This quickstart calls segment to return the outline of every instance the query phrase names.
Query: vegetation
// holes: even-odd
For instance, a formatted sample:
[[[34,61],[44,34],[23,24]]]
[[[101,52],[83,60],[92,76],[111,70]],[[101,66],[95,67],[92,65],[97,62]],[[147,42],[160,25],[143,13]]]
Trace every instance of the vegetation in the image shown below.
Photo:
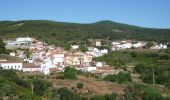
[[[131,82],[132,80],[130,73],[126,73],[120,72],[116,75],[114,74],[112,75],[108,75],[104,77],[104,80],[107,81],[116,82],[120,84],[126,82]]]
[[[23,98],[27,97],[27,100],[31,100],[31,98],[34,99],[32,98],[37,98],[36,96],[32,95],[30,89],[29,85],[29,81],[22,80],[22,79],[18,77],[15,71],[11,70],[6,70],[0,69],[0,91],[1,89],[0,94],[0,99],[5,98],[3,97],[8,97],[10,99],[16,98],[20,98],[22,100],[26,100]]]
[[[124,66],[129,64],[134,65],[141,63],[144,63],[148,65],[166,65],[170,64],[169,60],[170,58],[170,57],[169,53],[163,52],[165,51],[159,52],[146,52],[130,51],[112,51],[114,52],[109,52],[109,53],[101,57],[94,58],[93,60],[100,61],[107,61],[105,62],[111,66]]]
[[[64,73],[64,78],[67,79],[76,79],[77,74],[77,70],[73,67],[66,67]]]
[[[154,76],[155,84],[159,84],[163,85],[168,88],[170,89],[170,83],[169,85],[170,81],[170,78],[169,80],[170,74],[170,66],[150,66],[145,64],[139,63],[141,64],[138,64],[135,66],[135,70],[140,74],[141,74],[140,78],[144,81],[143,82],[151,84],[153,83],[153,74],[154,72]]]
[[[106,61],[106,63],[112,66],[127,66],[132,65],[130,66],[135,66],[135,70],[134,73],[138,73],[141,74],[140,77],[143,81],[143,82],[151,84],[153,83],[153,68],[154,70],[155,80],[155,84],[158,84],[166,86],[168,89],[170,86],[170,81],[168,77],[170,77],[169,74],[170,76],[170,53],[169,55],[168,51],[150,52],[150,51],[145,52],[129,51],[113,51],[115,52],[110,52],[110,53],[101,57],[95,58],[94,59],[94,60],[99,61]],[[112,81],[116,81],[116,80],[115,76],[109,75],[104,78],[106,80]]]
[[[84,52],[88,51],[87,47],[83,45],[82,46],[81,44],[79,49],[83,52]]]
[[[82,96],[81,98],[80,95],[77,94],[66,88],[62,88],[58,90],[59,99],[62,100],[82,100]]]
[[[32,82],[33,86],[33,90],[35,94],[41,96],[46,95],[44,94],[48,91],[49,93],[48,88],[48,86],[49,88],[51,84],[49,82],[42,80],[38,79],[34,79]]]
[[[75,91],[68,88],[63,88],[65,87],[58,88],[52,87],[52,86],[51,82],[49,82],[51,79],[49,81],[45,80],[42,80],[45,78],[41,77],[25,78],[21,79],[23,78],[18,77],[18,76],[14,70],[5,70],[1,69],[0,72],[0,99],[3,99],[4,97],[8,97],[9,100],[16,98],[16,99],[23,100],[41,100],[42,98],[52,100],[90,100],[117,100],[115,99],[124,100],[138,100],[139,98],[145,100],[169,100],[169,97],[167,96],[165,97],[160,94],[162,93],[148,85],[132,84],[130,86],[124,87],[126,88],[122,91],[126,94],[121,95],[114,92],[114,93],[102,95],[103,94],[93,94],[93,92],[91,92],[90,96],[87,94],[80,94]],[[77,85],[76,87],[83,90],[84,84],[85,83],[77,83],[76,81]],[[119,76],[120,80],[125,79],[129,79],[122,73],[123,74]],[[33,88],[32,87],[31,89],[32,85],[33,83]],[[97,81],[97,83],[99,82],[101,81]],[[32,88],[33,90],[33,94],[32,92]],[[68,83],[68,80],[64,80],[67,81]]]
[[[77,87],[78,89],[82,89],[84,85],[83,83],[77,83]]]
[[[91,99],[94,100],[116,100],[117,96],[117,94],[115,93],[111,93],[113,94],[100,95],[96,95]]]
[[[5,47],[5,44],[1,38],[0,40],[0,54],[4,54],[8,53],[8,52]]]
[[[153,42],[148,42],[146,45],[147,48],[149,48],[153,46],[154,45]]]
[[[123,97],[125,100],[169,100],[170,98],[166,96],[167,97],[162,96],[160,92],[157,90],[149,86],[145,85],[135,84],[136,85],[127,86],[124,91],[125,91],[125,93]]]

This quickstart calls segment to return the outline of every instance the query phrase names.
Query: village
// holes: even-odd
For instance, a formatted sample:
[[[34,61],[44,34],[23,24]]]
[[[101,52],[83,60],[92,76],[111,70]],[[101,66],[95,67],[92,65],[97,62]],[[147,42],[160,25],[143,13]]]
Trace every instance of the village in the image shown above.
[[[93,58],[102,56],[108,53],[110,51],[106,48],[98,49],[98,47],[102,46],[101,42],[100,40],[96,40],[94,44],[95,45],[90,46],[86,52],[83,52],[79,50],[79,45],[71,45],[71,50],[67,51],[65,50],[61,47],[57,47],[53,45],[49,45],[43,42],[30,37],[20,37],[13,40],[4,40],[7,49],[16,50],[14,51],[9,54],[10,56],[17,57],[23,59],[20,61],[13,61],[5,59],[0,59],[0,66],[4,69],[13,69],[22,71],[28,73],[42,73],[46,75],[49,75],[50,73],[59,72],[64,72],[65,67],[75,67],[75,69],[80,70],[84,72],[88,72],[99,75],[103,77],[109,74],[116,74],[124,70],[114,67],[116,66],[110,66],[105,62],[101,62],[93,61]],[[111,44],[110,50],[113,51],[119,50],[134,49],[141,49],[145,46],[146,46],[147,42],[143,41],[132,41],[128,40],[126,41],[113,41]],[[167,49],[167,44],[160,44],[156,43],[149,49]]]

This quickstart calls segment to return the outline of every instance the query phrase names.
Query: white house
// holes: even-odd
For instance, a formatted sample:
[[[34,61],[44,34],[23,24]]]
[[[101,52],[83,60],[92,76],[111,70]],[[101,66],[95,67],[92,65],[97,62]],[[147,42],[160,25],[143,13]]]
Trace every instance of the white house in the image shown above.
[[[124,43],[126,44],[122,44],[122,49],[127,49],[132,47],[132,44],[130,43]]]
[[[101,41],[96,41],[96,46],[101,46]]]
[[[139,43],[135,43],[131,46],[135,48],[142,47],[144,45],[142,43],[138,42]]]
[[[167,49],[167,45],[159,44],[161,45],[156,45],[150,48],[151,49]]]
[[[51,62],[53,61],[49,60],[45,62],[46,63],[41,64],[42,72],[46,75],[48,75],[50,72],[49,68],[55,68],[56,66]]]
[[[16,55],[15,52],[10,52],[10,56],[15,56]]]
[[[60,64],[64,62],[64,54],[54,54],[56,55],[52,55],[54,56],[53,63],[56,64]]]
[[[96,65],[96,67],[102,67],[103,65],[103,63],[101,62],[97,62]]]
[[[77,45],[71,45],[71,48],[75,50],[79,48],[79,46]]]
[[[161,49],[167,49],[167,45],[161,44],[159,45]]]
[[[21,37],[16,39],[16,43],[20,45],[21,44],[29,44],[33,42],[33,39],[29,37]]]
[[[28,64],[23,64],[23,69],[22,67],[23,72],[42,72],[42,68],[39,66],[35,66],[37,65],[26,63]]]
[[[102,49],[104,50],[100,50],[101,54],[107,54],[108,52],[108,50],[106,49]]]
[[[57,67],[51,62],[53,61],[49,60],[45,62],[46,63],[41,64],[41,68],[52,68]]]
[[[92,55],[88,54],[84,54],[81,58],[83,63],[90,63],[92,60]]]
[[[92,66],[89,66],[85,67],[85,69],[86,72],[91,72],[96,70],[97,68]]]
[[[113,47],[115,45],[120,45],[120,42],[112,42]]]
[[[117,50],[116,49],[113,45],[112,50],[113,51]]]
[[[11,69],[22,70],[22,63],[18,61],[2,61],[4,62],[0,62],[0,66],[4,69]]]

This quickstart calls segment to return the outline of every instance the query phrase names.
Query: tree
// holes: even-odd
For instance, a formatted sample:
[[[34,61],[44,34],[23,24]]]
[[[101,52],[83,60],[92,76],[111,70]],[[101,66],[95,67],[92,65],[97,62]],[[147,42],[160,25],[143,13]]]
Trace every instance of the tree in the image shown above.
[[[113,94],[106,94],[105,96],[106,100],[116,100],[117,94],[115,93],[111,93]]]
[[[120,83],[127,82],[131,82],[132,80],[130,73],[126,73],[120,72],[116,75],[108,75],[104,77],[104,80],[107,81],[116,82],[122,84]]]
[[[82,98],[77,94],[66,88],[60,88],[58,91],[59,99],[62,100],[81,100]]]
[[[36,95],[43,96],[46,90],[48,90],[48,82],[38,79],[34,79],[32,83],[33,85],[33,90]]]
[[[74,67],[66,67],[64,73],[64,78],[67,79],[76,79],[77,71]]]
[[[96,95],[91,99],[94,100],[106,100],[105,96],[103,95]]]
[[[88,51],[87,47],[83,45],[80,45],[80,49],[83,53],[84,52]]]
[[[6,53],[6,51],[5,44],[1,38],[0,40],[0,54]]]
[[[84,85],[83,83],[77,83],[77,87],[78,89],[82,89]]]
[[[146,47],[149,48],[153,46],[154,45],[153,42],[147,42]]]
[[[14,89],[10,84],[4,83],[0,83],[0,91],[1,89],[0,94],[2,96],[7,96],[12,97],[16,94]]]
[[[141,63],[139,65],[138,63],[135,67],[135,71],[136,71],[141,74],[142,73],[145,71],[147,66],[145,64]]]

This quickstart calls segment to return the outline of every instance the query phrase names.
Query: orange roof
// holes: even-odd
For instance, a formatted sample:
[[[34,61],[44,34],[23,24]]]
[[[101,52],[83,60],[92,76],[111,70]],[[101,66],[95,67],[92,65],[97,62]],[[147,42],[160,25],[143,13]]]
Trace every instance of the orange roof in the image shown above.
[[[23,66],[23,68],[40,68],[40,66],[37,66],[33,64],[29,63],[24,63]]]
[[[21,63],[23,62],[17,61],[4,61],[1,63]]]
[[[61,71],[61,70],[55,67],[56,68],[49,68],[50,72],[54,72]]]
[[[97,70],[114,70],[114,68],[112,67],[97,67]]]

